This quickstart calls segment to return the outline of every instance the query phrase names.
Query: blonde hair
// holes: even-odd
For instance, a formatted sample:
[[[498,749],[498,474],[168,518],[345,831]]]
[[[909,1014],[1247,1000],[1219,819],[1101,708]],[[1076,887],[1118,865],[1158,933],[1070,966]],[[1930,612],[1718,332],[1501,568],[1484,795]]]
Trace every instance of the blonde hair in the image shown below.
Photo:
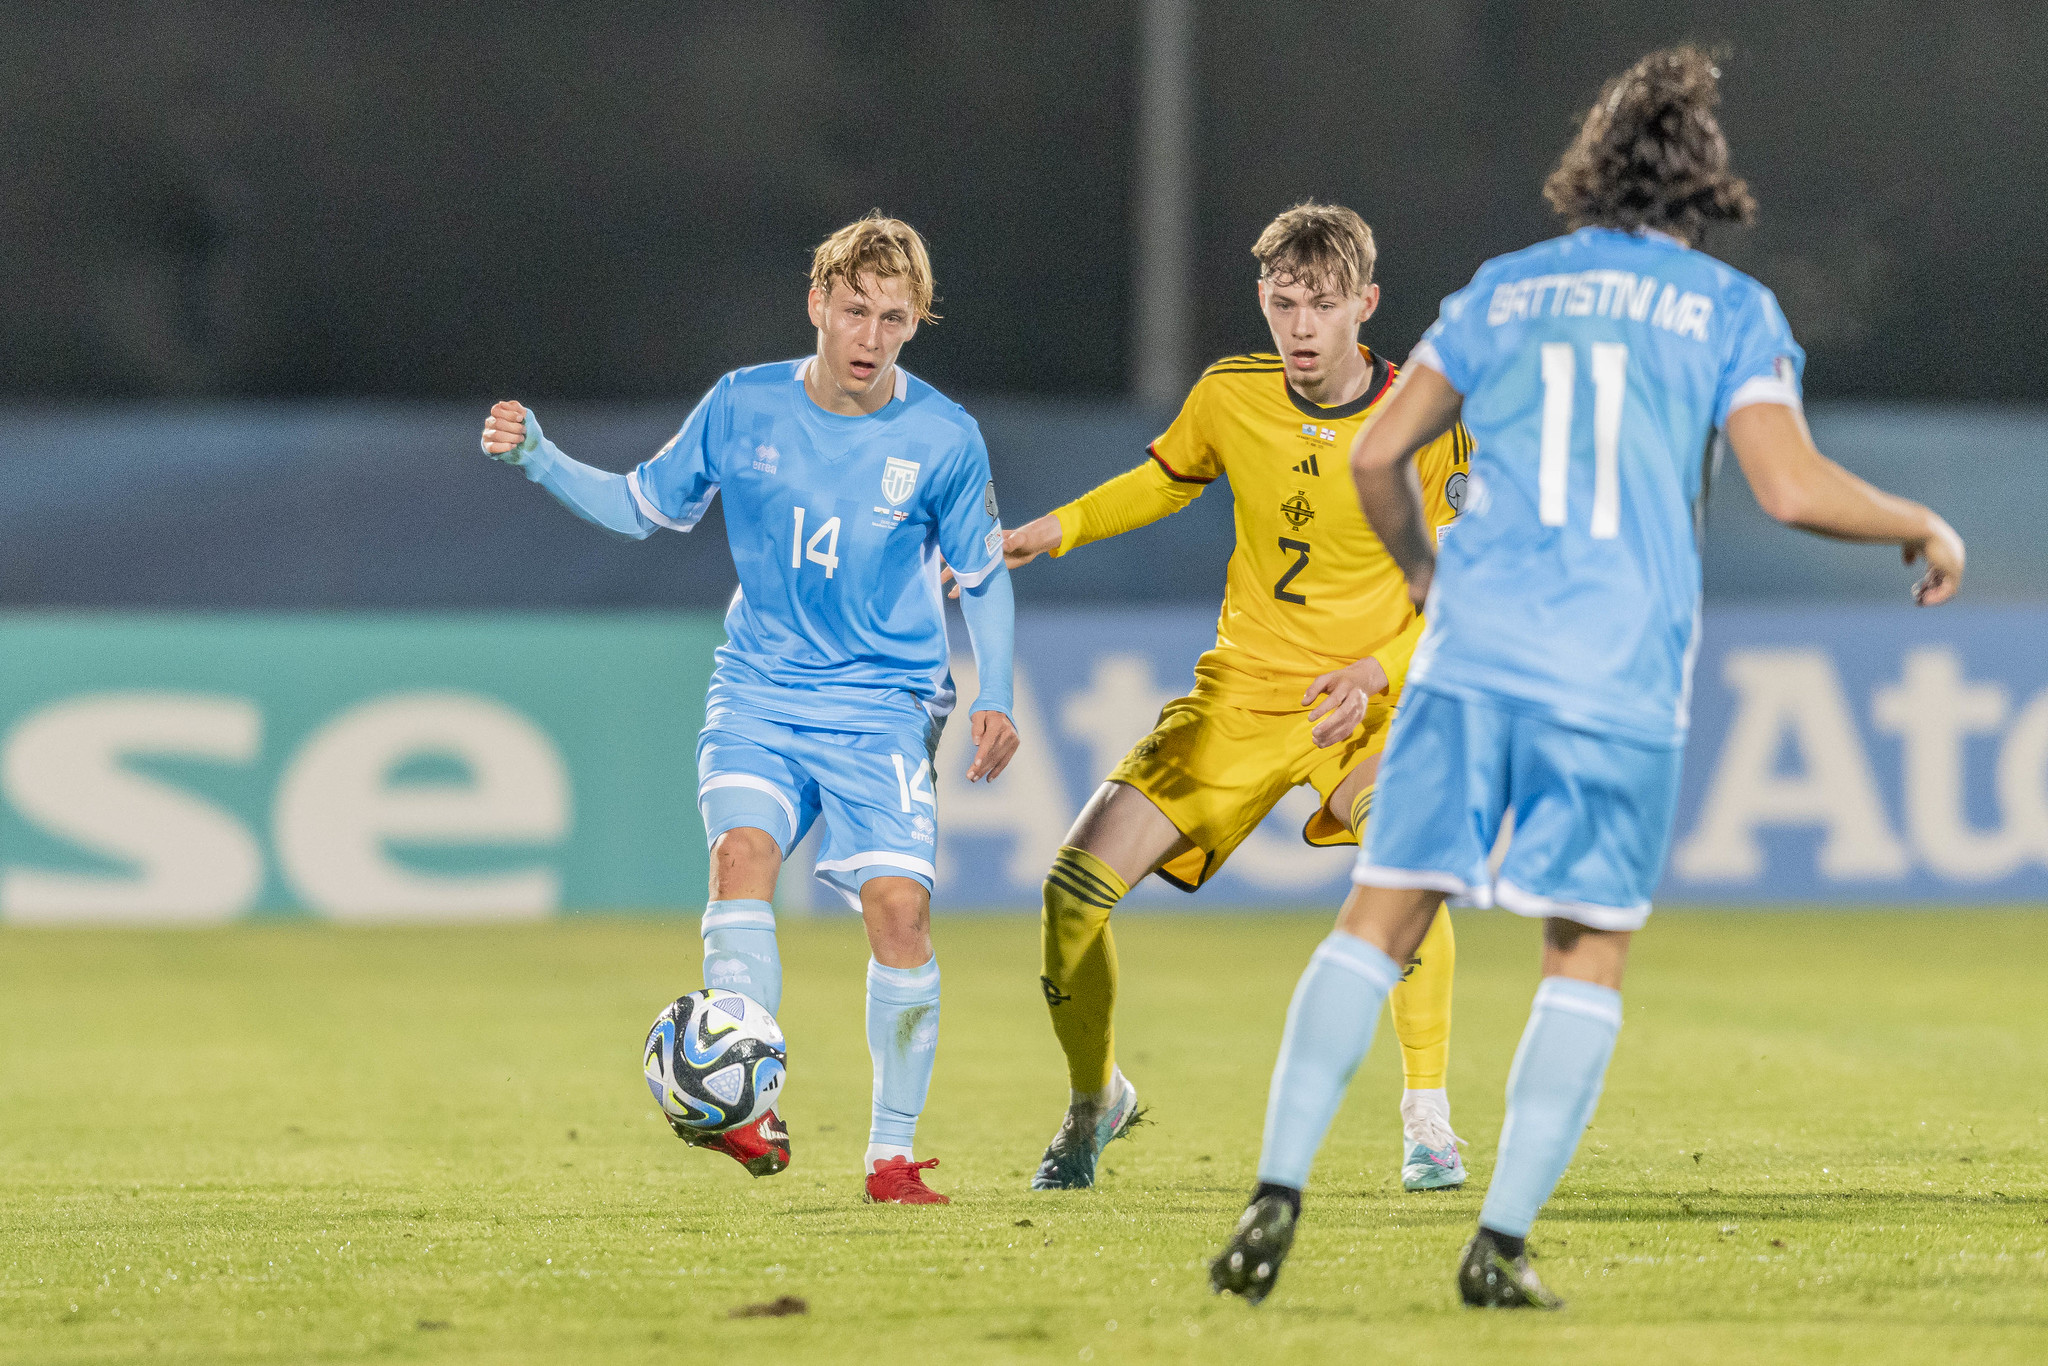
[[[1376,246],[1372,230],[1357,213],[1345,207],[1305,201],[1281,213],[1264,229],[1251,251],[1260,264],[1260,279],[1352,296],[1361,295],[1371,283],[1376,261]]]
[[[871,275],[878,279],[902,278],[907,280],[917,319],[928,323],[939,317],[933,310],[934,280],[926,245],[916,230],[906,223],[876,211],[832,233],[815,249],[810,276],[811,285],[829,294],[835,281],[858,293],[860,276]]]

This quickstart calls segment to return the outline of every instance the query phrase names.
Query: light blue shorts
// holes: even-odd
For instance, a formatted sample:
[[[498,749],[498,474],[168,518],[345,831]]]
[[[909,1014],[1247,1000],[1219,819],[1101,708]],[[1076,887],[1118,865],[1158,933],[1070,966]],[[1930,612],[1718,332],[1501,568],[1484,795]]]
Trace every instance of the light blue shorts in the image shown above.
[[[1651,747],[1575,730],[1520,712],[1417,686],[1405,690],[1377,777],[1370,825],[1352,877],[1360,885],[1441,890],[1480,906],[1496,904],[1521,915],[1567,919],[1601,930],[1633,930],[1644,924],[1669,849],[1683,751]],[[1488,864],[1506,812],[1514,816],[1510,845],[1496,876]]]
[[[709,842],[738,827],[762,828],[777,839],[786,858],[822,814],[826,831],[816,867],[817,877],[858,911],[860,885],[874,876],[908,876],[930,889],[935,877],[936,810],[932,762],[941,726],[877,733],[801,727],[720,708],[700,733],[697,747],[698,799]]]

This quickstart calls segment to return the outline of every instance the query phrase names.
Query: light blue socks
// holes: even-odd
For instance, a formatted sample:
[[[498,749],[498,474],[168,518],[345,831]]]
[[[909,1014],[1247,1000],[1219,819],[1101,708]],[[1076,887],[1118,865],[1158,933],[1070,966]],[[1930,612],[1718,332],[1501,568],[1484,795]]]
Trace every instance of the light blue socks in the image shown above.
[[[940,975],[935,956],[921,967],[904,969],[886,967],[871,958],[867,975],[866,1027],[874,1074],[868,1166],[880,1156],[910,1156],[915,1128],[927,1097],[933,1069],[940,1016]]]
[[[774,1014],[779,1010],[782,982],[773,908],[769,901],[740,899],[709,902],[701,926],[704,951],[703,975],[706,987],[735,991],[752,999]]]
[[[1293,995],[1271,1085],[1258,1181],[1299,1190],[1305,1188],[1311,1165],[1353,1075],[1369,1048],[1384,1002],[1402,975],[1402,967],[1381,950],[1344,931],[1334,931],[1318,946]]]
[[[1480,1213],[1480,1225],[1496,1232],[1524,1238],[1565,1170],[1596,1106],[1621,1023],[1621,995],[1613,989],[1574,979],[1551,976],[1540,985],[1507,1082],[1507,1106],[1495,1169]]]

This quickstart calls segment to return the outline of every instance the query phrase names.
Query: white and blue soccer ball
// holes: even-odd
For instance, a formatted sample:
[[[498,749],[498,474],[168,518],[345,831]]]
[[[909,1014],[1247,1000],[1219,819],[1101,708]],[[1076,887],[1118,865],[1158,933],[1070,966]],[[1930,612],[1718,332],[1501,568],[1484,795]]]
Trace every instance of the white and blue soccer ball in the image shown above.
[[[707,988],[678,999],[660,1013],[647,1037],[644,1053],[645,1080],[671,1127],[684,1136],[717,1134],[758,1120],[774,1106],[786,1078],[786,1048],[781,1029],[765,1006],[738,992]]]

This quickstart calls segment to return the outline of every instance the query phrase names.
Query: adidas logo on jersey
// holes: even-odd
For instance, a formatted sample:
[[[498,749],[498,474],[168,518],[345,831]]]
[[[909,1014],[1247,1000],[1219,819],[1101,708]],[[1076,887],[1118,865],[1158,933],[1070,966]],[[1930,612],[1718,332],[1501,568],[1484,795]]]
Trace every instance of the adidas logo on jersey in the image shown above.
[[[1304,460],[1291,468],[1293,472],[1314,476],[1319,475],[1319,467],[1316,455],[1313,453]]]

